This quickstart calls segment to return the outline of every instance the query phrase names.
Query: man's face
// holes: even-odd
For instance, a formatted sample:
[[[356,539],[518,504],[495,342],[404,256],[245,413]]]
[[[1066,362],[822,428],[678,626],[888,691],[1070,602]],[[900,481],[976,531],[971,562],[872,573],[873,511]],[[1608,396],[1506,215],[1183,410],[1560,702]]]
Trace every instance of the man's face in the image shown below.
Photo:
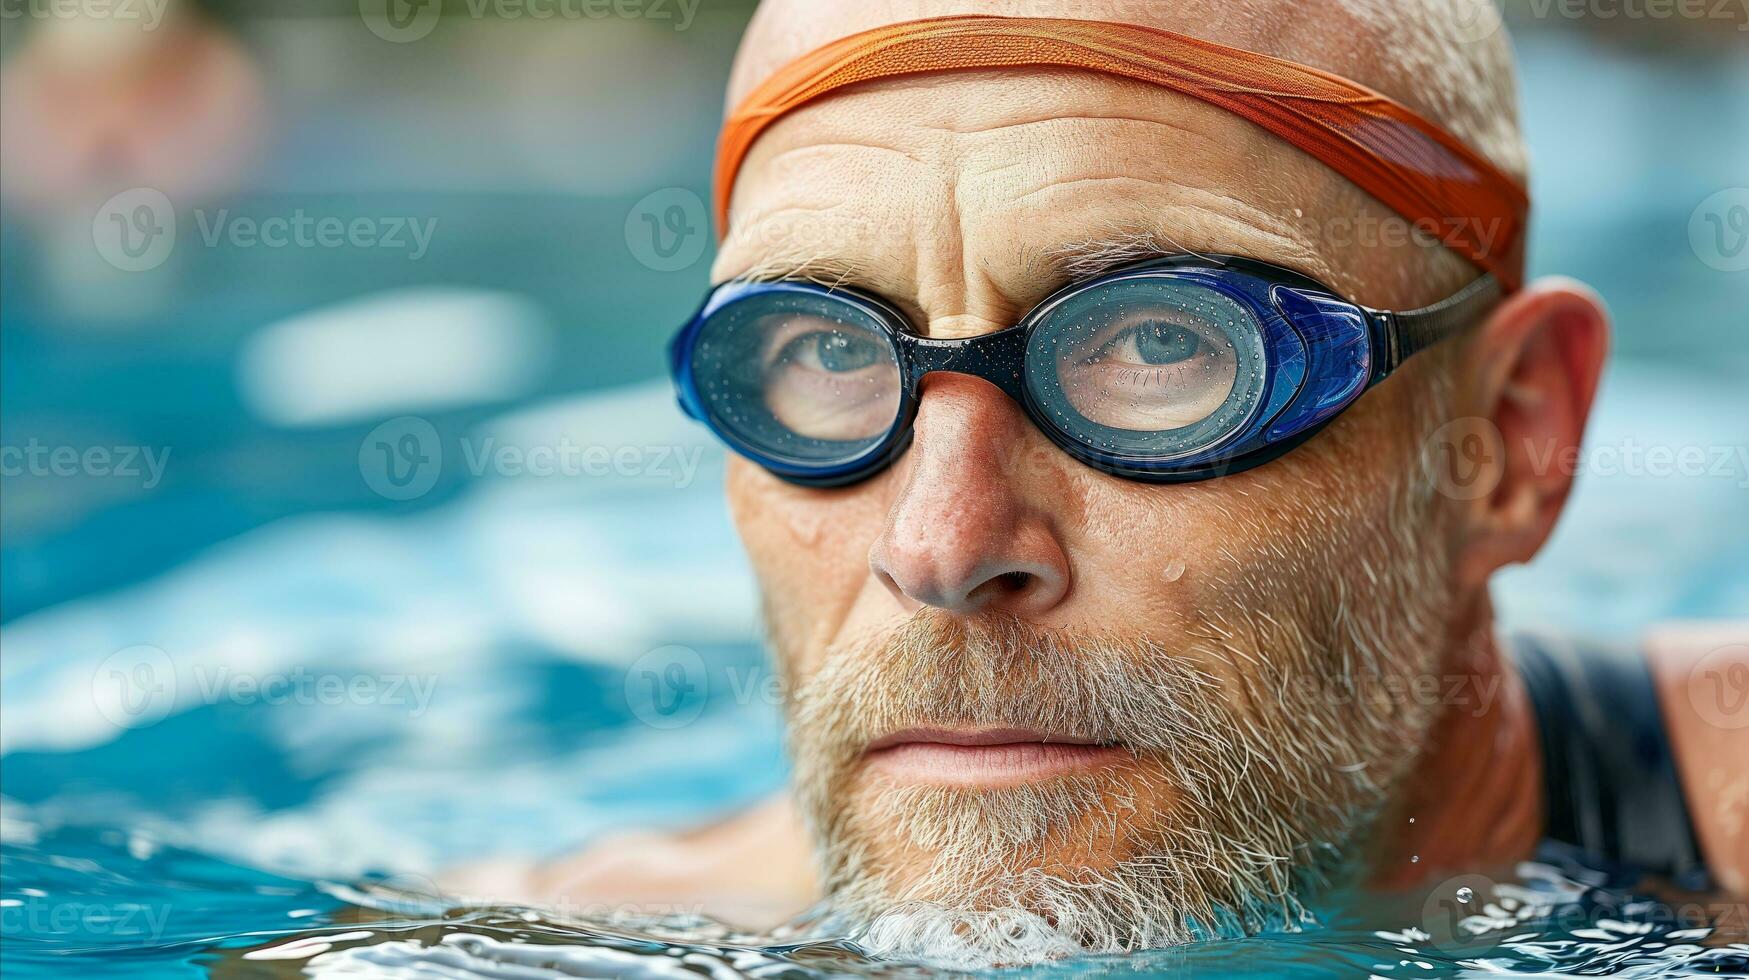
[[[1192,924],[1258,926],[1294,917],[1306,884],[1329,871],[1411,763],[1432,720],[1423,707],[1377,694],[1394,680],[1436,669],[1452,614],[1448,530],[1418,459],[1441,406],[1430,367],[1412,364],[1295,452],[1245,473],[1188,485],[1154,486],[1102,475],[1057,451],[1003,393],[979,379],[939,373],[924,380],[912,447],[880,476],[841,490],[800,489],[736,458],[727,482],[735,518],[762,585],[771,637],[787,683],[798,792],[840,913],[871,928],[867,944],[899,950],[954,935],[994,955],[1034,956],[1041,933],[1077,948],[1114,949],[1187,939]],[[1073,73],[999,72],[882,83],[791,114],[760,138],[741,173],[718,279],[755,272],[851,283],[886,297],[926,336],[964,337],[1002,329],[1075,275],[1160,251],[1244,254],[1299,270],[1368,305],[1404,308],[1444,295],[1455,283],[1431,274],[1423,249],[1379,247],[1332,231],[1333,219],[1386,218],[1382,208],[1313,161],[1232,116],[1147,86]]]

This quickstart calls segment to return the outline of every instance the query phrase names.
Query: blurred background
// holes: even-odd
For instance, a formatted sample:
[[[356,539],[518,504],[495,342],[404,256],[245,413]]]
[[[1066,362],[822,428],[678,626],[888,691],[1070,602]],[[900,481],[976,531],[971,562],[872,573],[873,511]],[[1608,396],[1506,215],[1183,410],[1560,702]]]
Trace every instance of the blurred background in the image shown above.
[[[767,793],[785,778],[749,579],[718,495],[722,453],[676,413],[664,382],[662,346],[705,289],[712,248],[704,204],[724,81],[752,0],[303,0],[0,0],[0,756],[8,843],[91,829],[104,867],[142,857],[106,836],[120,828],[264,868],[344,876],[370,869],[425,871],[487,852],[561,852],[610,827],[683,824]],[[1506,10],[1521,60],[1524,121],[1534,155],[1532,269],[1591,282],[1614,310],[1618,339],[1570,510],[1545,555],[1498,580],[1507,625],[1625,639],[1658,620],[1749,612],[1749,270],[1749,15],[1736,6],[1513,3]],[[13,876],[76,874],[38,848],[14,851]]]

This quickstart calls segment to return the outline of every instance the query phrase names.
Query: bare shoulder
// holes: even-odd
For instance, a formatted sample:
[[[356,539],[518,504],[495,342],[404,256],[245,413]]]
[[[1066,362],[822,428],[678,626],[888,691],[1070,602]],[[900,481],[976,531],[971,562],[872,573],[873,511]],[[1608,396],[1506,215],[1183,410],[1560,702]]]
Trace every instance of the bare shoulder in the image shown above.
[[[1708,864],[1719,884],[1737,895],[1749,895],[1749,621],[1664,625],[1648,633],[1645,644],[1696,829]]]
[[[478,902],[533,904],[589,918],[701,913],[740,926],[763,927],[781,923],[812,903],[816,887],[806,833],[786,793],[716,822],[682,832],[624,832],[607,835],[575,854],[536,863],[521,861],[488,861],[452,870],[442,883],[445,890]]]

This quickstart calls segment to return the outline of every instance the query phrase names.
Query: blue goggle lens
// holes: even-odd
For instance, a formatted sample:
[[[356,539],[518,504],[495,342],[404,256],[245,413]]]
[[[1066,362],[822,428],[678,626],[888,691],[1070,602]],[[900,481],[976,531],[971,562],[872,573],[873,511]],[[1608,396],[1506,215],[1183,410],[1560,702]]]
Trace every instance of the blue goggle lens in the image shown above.
[[[1026,391],[1035,413],[1062,438],[1101,453],[1162,462],[1206,452],[1242,429],[1262,403],[1267,373],[1262,329],[1253,313],[1220,292],[1176,279],[1140,276],[1072,294],[1042,313],[1031,326],[1026,345]]]
[[[728,304],[711,315],[702,326],[693,351],[693,370],[702,404],[724,437],[774,461],[798,467],[843,465],[877,448],[898,423],[904,382],[900,356],[890,332],[876,317],[852,304],[827,296],[796,291],[759,294]]]

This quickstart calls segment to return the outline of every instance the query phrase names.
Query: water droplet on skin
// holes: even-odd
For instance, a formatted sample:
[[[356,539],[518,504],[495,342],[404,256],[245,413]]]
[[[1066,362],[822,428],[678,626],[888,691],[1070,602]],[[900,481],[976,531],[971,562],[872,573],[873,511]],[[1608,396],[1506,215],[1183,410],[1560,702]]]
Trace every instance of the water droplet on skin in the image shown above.
[[[1411,863],[1419,863],[1419,855],[1411,855]]]
[[[1162,573],[1163,579],[1168,582],[1176,582],[1184,575],[1186,568],[1182,562],[1174,561],[1166,565]]]
[[[1474,894],[1472,889],[1466,886],[1458,889],[1455,894],[1457,899],[1460,903],[1467,904],[1472,901]]]

